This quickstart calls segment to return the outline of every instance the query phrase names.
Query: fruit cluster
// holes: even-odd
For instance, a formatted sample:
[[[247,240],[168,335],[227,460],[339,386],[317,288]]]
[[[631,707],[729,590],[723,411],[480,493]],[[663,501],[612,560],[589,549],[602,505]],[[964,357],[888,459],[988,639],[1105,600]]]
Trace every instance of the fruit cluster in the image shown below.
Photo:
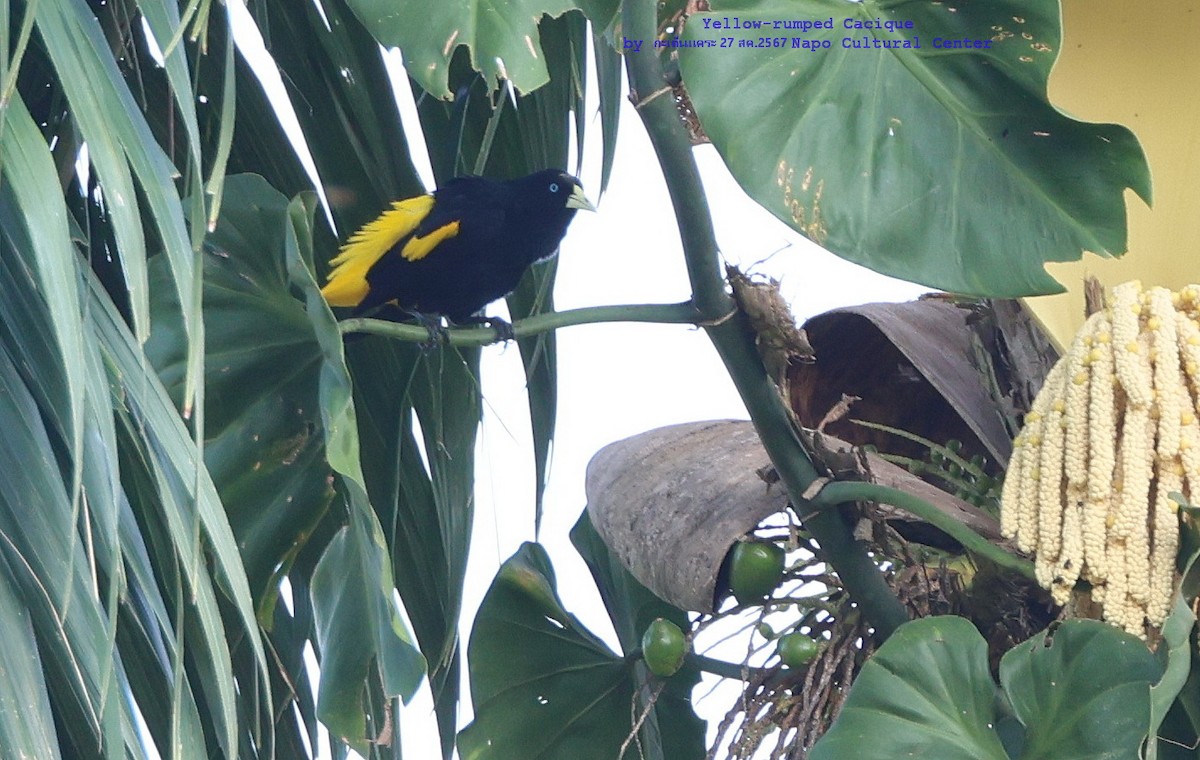
[[[1092,315],[1049,375],[1015,441],[1002,494],[1001,525],[1004,535],[1016,538],[1020,550],[1036,552],[1036,579],[1063,605],[1080,579],[1090,583],[1092,600],[1102,605],[1104,619],[1144,637],[1146,624],[1160,626],[1172,605],[1179,534],[1178,498],[1193,499],[1200,493],[1200,286],[1191,285],[1176,293],[1160,287],[1144,290],[1136,280],[1115,287],[1111,306]]]
[[[776,542],[748,538],[737,542],[726,559],[729,587],[741,608],[768,605],[773,593],[778,590],[785,577],[786,551]],[[642,658],[650,671],[660,678],[668,678],[676,674],[684,665],[692,646],[691,638],[675,622],[661,617],[652,621],[644,631],[641,643]],[[776,652],[784,666],[795,669],[805,667],[821,653],[822,644],[805,633],[794,631],[778,636],[765,621],[760,623],[757,629],[760,635],[769,640],[776,639]],[[693,659],[693,666],[705,669],[704,658]]]

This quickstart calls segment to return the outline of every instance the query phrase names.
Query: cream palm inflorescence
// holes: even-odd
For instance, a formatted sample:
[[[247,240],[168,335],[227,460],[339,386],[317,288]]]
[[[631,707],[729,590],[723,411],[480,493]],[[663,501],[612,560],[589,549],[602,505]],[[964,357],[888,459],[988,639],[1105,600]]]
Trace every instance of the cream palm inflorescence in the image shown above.
[[[1142,637],[1147,623],[1159,627],[1172,606],[1179,535],[1178,504],[1169,495],[1178,492],[1190,501],[1200,493],[1200,286],[1189,285],[1176,294],[1161,286],[1146,290],[1136,281],[1114,287],[1111,306],[1090,316],[1066,353],[1050,372],[1015,441],[1002,494],[1001,525],[1004,535],[1015,538],[1021,551],[1036,552],[1036,577],[1060,605],[1067,603],[1078,579],[1092,584],[1092,600],[1102,605],[1104,619]]]

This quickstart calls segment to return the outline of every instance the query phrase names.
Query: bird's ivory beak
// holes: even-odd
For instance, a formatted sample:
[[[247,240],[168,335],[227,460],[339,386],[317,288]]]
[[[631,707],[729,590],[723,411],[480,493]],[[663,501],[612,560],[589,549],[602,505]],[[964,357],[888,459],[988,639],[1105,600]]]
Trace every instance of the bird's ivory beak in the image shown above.
[[[596,211],[595,207],[588,199],[584,193],[582,188],[576,185],[567,200],[566,204],[566,208],[591,211]]]

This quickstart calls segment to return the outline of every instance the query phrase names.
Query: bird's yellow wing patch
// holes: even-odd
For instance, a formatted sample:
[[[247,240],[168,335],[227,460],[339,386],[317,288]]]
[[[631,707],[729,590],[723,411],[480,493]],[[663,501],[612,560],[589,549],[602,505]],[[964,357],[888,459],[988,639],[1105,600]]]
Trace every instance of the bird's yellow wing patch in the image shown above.
[[[413,236],[405,245],[401,252],[402,257],[410,261],[416,261],[425,257],[441,242],[458,234],[459,230],[459,222],[455,221],[439,227],[422,237]]]
[[[376,262],[402,239],[411,233],[429,213],[434,203],[433,195],[423,195],[393,203],[392,208],[354,233],[330,263],[333,267],[321,292],[331,306],[345,307],[358,306],[369,292],[367,273]],[[439,233],[444,227],[422,238],[413,240],[428,240]]]

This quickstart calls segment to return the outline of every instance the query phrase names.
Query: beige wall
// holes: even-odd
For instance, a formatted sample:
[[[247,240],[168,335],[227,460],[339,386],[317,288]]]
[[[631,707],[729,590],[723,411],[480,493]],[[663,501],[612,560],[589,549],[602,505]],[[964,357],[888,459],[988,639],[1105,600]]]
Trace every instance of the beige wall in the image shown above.
[[[1140,4],[1125,0],[1063,0],[1064,48],[1050,79],[1049,98],[1059,109],[1081,120],[1122,123],[1136,133],[1148,157],[1153,185],[1153,209],[1147,207],[1134,193],[1126,191],[1129,226],[1129,252],[1119,259],[1106,259],[1087,253],[1079,263],[1049,265],[1049,272],[1069,289],[1068,294],[1030,299],[1031,305],[1060,342],[1068,339],[1082,322],[1082,277],[1092,273],[1108,286],[1130,279],[1177,288],[1184,284],[1200,282],[1200,0],[1160,0]]]

